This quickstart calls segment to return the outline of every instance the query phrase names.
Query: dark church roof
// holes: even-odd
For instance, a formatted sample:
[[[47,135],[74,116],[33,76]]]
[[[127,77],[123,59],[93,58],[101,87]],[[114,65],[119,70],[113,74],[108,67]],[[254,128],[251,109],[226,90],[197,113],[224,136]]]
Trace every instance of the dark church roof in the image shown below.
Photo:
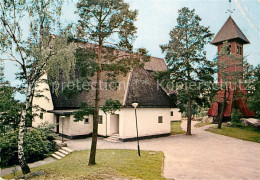
[[[238,26],[237,25],[234,20],[233,20],[231,16],[230,16],[220,30],[215,37],[212,42],[212,44],[216,45],[225,41],[233,40],[237,39],[237,40],[241,41],[242,44],[246,44],[250,43],[249,41]]]
[[[149,72],[154,71],[159,71],[167,70],[167,67],[163,59],[151,57],[151,61],[145,64],[144,68],[136,68],[126,74],[122,74],[116,77],[116,82],[119,83],[117,90],[112,90],[106,89],[106,84],[102,83],[101,87],[100,98],[100,106],[104,105],[107,99],[119,100],[121,104],[125,107],[132,107],[132,103],[136,100],[139,104],[138,107],[150,107],[159,108],[157,107],[166,108],[175,108],[176,105],[161,87],[157,85],[157,83],[154,79]],[[55,110],[70,109],[77,109],[81,102],[85,102],[89,105],[94,106],[95,89],[91,89],[87,92],[84,92],[70,99],[65,98],[61,93],[57,96],[53,91],[51,91],[53,104]],[[104,82],[107,78],[105,74],[106,73],[102,73],[101,80]],[[91,78],[91,82],[95,82],[96,76]]]
[[[139,103],[138,107],[162,107],[160,108],[166,107],[164,108],[172,107],[172,108],[176,107],[176,104],[169,97],[166,93],[157,83],[147,70],[143,69],[144,68],[140,68],[138,69],[134,69],[131,74],[129,81],[129,86],[127,92],[126,100],[124,105],[127,107],[132,107],[132,103],[134,102],[138,102]]]

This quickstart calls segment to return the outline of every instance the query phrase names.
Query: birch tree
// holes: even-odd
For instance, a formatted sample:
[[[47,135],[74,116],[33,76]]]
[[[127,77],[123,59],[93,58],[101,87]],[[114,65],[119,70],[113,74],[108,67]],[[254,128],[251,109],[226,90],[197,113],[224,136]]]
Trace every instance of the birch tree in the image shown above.
[[[48,75],[55,77],[62,72],[65,77],[69,77],[69,73],[74,64],[74,51],[75,47],[72,43],[68,44],[66,32],[61,30],[60,21],[61,11],[63,0],[0,0],[0,43],[1,61],[13,61],[19,68],[19,72],[17,73],[17,77],[21,82],[20,87],[20,92],[24,94],[26,98],[19,125],[18,156],[19,161],[23,174],[29,173],[30,169],[26,162],[24,154],[23,143],[26,119],[31,117],[32,102],[35,92],[36,83],[44,73],[48,73]],[[55,70],[51,68],[55,66]]]

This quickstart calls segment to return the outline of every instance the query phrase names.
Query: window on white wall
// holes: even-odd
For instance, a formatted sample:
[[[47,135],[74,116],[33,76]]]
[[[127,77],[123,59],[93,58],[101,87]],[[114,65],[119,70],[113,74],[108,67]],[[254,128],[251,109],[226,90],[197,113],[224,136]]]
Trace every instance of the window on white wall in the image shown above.
[[[98,122],[99,124],[103,124],[103,116],[101,115],[99,115]]]
[[[173,111],[171,111],[171,116],[173,116]]]
[[[89,118],[85,118],[84,120],[84,124],[89,124]]]
[[[163,123],[163,118],[164,117],[160,116],[158,118],[158,123]]]
[[[43,119],[43,113],[40,113],[40,119]]]

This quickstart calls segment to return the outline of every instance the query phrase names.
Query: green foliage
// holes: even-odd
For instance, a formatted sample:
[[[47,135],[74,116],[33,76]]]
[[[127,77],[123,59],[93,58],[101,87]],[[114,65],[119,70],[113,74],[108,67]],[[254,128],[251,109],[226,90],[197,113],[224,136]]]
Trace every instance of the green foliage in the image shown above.
[[[80,22],[79,33],[80,35],[88,38],[89,40],[97,42],[99,41],[99,37],[103,41],[107,40],[113,35],[119,39],[117,46],[127,49],[132,50],[132,42],[134,39],[134,35],[136,32],[136,27],[134,26],[134,22],[137,16],[137,10],[131,11],[128,4],[121,0],[102,0],[98,1],[94,0],[84,1],[86,0],[80,0],[77,4],[77,8],[78,8],[77,12],[80,17],[79,24]]]
[[[142,48],[139,49],[134,53],[132,44],[135,39],[136,28],[134,22],[137,16],[137,10],[130,10],[129,5],[122,0],[102,0],[98,1],[94,0],[87,1],[81,0],[77,3],[77,12],[80,17],[79,23],[77,27],[78,34],[77,38],[84,42],[95,42],[99,45],[101,45],[102,67],[102,71],[106,72],[109,77],[114,77],[119,74],[128,72],[131,68],[143,66],[145,61],[146,62],[150,60],[150,56],[147,55],[148,53],[146,49]],[[97,60],[97,56],[93,56],[91,53],[92,58],[95,62]],[[91,67],[97,69],[97,67],[94,63]],[[88,62],[84,61],[85,62],[88,67]],[[87,72],[85,68],[84,72]]]
[[[108,99],[105,103],[105,104],[102,108],[103,112],[106,113],[110,113],[112,114],[116,111],[121,109],[122,107],[121,103],[119,102],[121,101],[110,99]]]
[[[260,65],[258,65],[252,70],[253,72],[251,76],[250,77],[251,80],[249,84],[247,84],[248,98],[248,105],[250,110],[254,111],[255,115],[255,117],[260,119],[260,110],[259,106],[260,102]]]
[[[43,159],[44,158],[48,156],[50,152],[54,151],[54,146],[52,141],[54,138],[50,133],[52,128],[46,125],[42,125],[40,128],[34,129],[27,129],[29,130],[25,133],[24,140],[24,149],[25,157],[28,162],[32,162]],[[14,165],[18,164],[18,131],[14,131],[6,134],[0,137],[0,143],[1,155],[0,153],[1,161],[1,167],[5,167]]]
[[[76,122],[81,121],[85,118],[83,117],[86,116],[93,115],[94,113],[94,108],[92,106],[88,106],[86,103],[82,102],[81,101],[80,108],[80,109],[74,112],[74,116],[75,120],[74,121]]]
[[[89,48],[77,48],[75,54],[75,58],[76,62],[75,67],[75,77],[71,77],[69,81],[67,82],[65,86],[61,92],[67,99],[75,98],[80,93],[89,91],[91,87],[90,82],[90,77],[94,77],[97,68],[97,64],[96,60],[97,56],[95,49]]]
[[[7,131],[12,129],[14,130],[18,128],[18,125],[20,121],[22,105],[20,102],[14,99],[14,93],[15,89],[6,81],[4,79],[3,73],[3,67],[0,67],[0,134],[6,133]]]
[[[212,38],[213,34],[210,32],[209,27],[205,27],[200,24],[201,20],[199,16],[195,14],[195,10],[191,10],[185,7],[178,11],[179,15],[177,19],[177,25],[170,32],[170,39],[169,43],[161,46],[162,52],[166,54],[165,57],[167,64],[169,70],[165,72],[156,74],[155,75],[156,78],[162,80],[162,85],[169,89],[174,90],[177,94],[177,102],[182,112],[187,112],[187,103],[190,98],[193,105],[200,106],[202,105],[205,106],[208,104],[210,94],[212,89],[212,85],[214,81],[213,75],[215,72],[214,67],[215,63],[210,61],[206,59],[206,52],[204,48],[206,44],[210,42]],[[171,86],[169,87],[169,83]]]
[[[232,109],[231,116],[231,120],[232,126],[242,126],[242,122],[241,119],[242,115],[240,111],[238,110],[240,109]]]

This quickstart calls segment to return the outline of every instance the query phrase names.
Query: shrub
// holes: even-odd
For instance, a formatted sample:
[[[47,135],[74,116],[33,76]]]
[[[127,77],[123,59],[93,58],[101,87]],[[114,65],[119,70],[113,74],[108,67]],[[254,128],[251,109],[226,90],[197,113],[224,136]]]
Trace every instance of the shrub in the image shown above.
[[[46,157],[54,150],[54,146],[52,140],[54,139],[50,132],[48,131],[51,129],[41,127],[43,128],[29,129],[28,129],[24,136],[24,151],[27,162],[33,162],[39,160],[40,160]],[[14,131],[6,134],[0,138],[0,148],[1,152],[0,156],[1,160],[1,167],[5,167],[15,165],[19,163],[18,160],[18,131]]]
[[[240,111],[237,109],[233,109],[231,115],[231,120],[232,126],[242,126],[242,123],[241,119],[242,115]]]

